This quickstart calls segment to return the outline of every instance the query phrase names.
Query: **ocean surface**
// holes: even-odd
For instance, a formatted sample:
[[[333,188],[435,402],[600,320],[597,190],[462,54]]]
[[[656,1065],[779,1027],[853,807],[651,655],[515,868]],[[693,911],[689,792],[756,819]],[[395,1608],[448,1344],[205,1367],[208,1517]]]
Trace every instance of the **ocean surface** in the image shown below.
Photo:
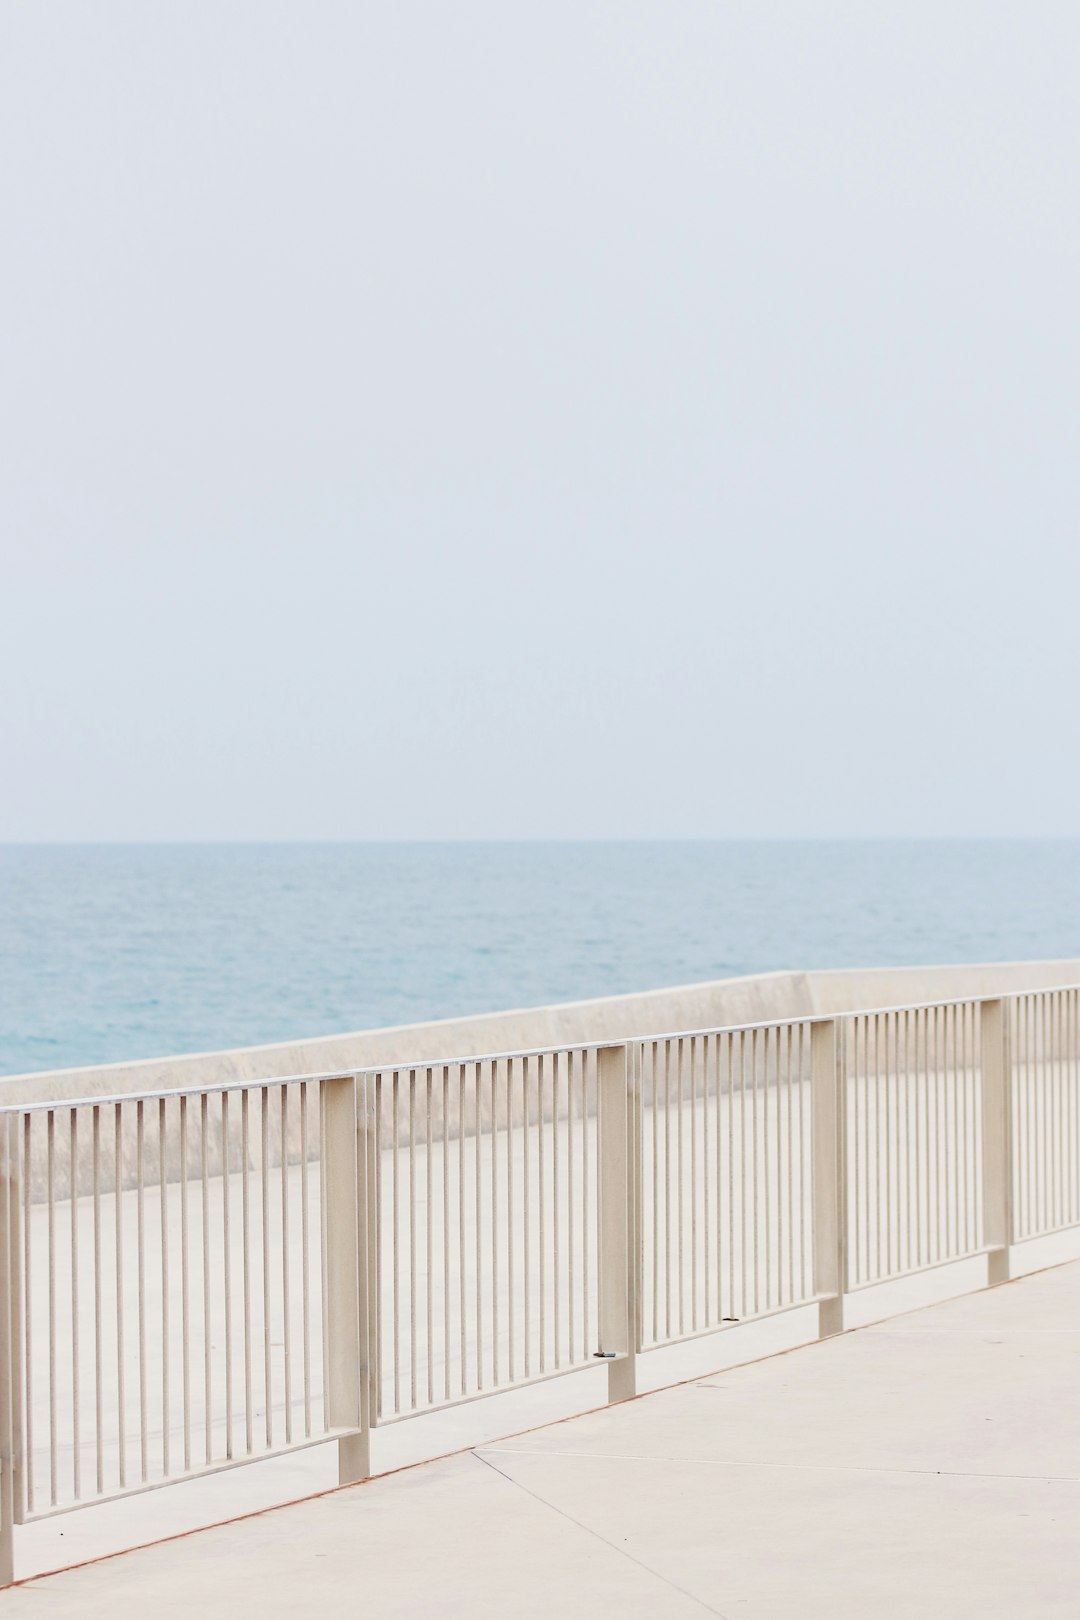
[[[1080,956],[1080,841],[936,841],[0,846],[0,1074],[242,1045],[637,990],[766,970]]]

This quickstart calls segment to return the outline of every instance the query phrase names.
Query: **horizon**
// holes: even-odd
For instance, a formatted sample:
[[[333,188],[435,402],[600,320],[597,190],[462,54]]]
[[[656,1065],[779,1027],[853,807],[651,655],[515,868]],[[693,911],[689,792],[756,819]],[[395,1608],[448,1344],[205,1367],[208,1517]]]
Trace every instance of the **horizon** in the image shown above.
[[[1079,843],[1080,834],[1038,833],[962,834],[958,833],[890,834],[733,834],[720,836],[668,835],[606,837],[602,835],[529,837],[510,835],[440,837],[297,838],[259,838],[119,839],[46,839],[0,840],[0,849],[69,848],[135,848],[354,847],[531,845],[607,845],[694,844],[706,845],[753,844],[768,845],[850,843],[887,844],[966,843]]]

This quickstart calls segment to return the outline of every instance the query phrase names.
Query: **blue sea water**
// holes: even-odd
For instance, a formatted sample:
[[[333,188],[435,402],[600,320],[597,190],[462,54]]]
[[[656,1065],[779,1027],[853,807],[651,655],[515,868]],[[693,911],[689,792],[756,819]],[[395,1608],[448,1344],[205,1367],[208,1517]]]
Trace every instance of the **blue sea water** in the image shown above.
[[[643,989],[756,971],[1080,955],[1080,841],[940,841],[0,846],[0,1074],[254,1043]]]

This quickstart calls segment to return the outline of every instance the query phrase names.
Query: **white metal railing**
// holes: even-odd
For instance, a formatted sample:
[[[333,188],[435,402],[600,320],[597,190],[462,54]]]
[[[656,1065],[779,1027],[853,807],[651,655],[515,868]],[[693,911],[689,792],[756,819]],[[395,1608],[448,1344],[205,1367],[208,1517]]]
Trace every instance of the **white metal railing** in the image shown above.
[[[990,1281],[1009,1276],[1009,1245],[1080,1224],[1080,990],[1065,988],[434,1063],[0,1109],[0,1577],[12,1579],[13,1525],[336,1439],[343,1482],[367,1476],[371,1429],[608,1361],[610,1399],[634,1393],[637,1354],[783,1311],[817,1305],[821,1334],[842,1329],[845,1294],[975,1255],[988,1255]]]

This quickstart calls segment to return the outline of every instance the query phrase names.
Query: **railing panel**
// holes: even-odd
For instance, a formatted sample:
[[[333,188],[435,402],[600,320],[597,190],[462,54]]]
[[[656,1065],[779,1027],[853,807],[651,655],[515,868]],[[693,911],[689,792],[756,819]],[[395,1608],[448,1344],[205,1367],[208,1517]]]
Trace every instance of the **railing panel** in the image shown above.
[[[374,1076],[379,1153],[378,1420],[384,1423],[592,1363],[597,1346],[597,1057],[595,1048],[378,1071]]]
[[[1011,1129],[1013,1174],[1012,1240],[1020,1241],[1080,1223],[1080,1042],[1078,990],[1068,989],[1038,991],[1011,997],[1010,1032],[1013,1066]]]
[[[775,1026],[672,1037],[641,1043],[641,1319],[643,1347],[656,1346],[813,1299],[811,1220],[811,1105],[809,1024],[796,1021]]]
[[[287,1450],[328,1437],[323,1405],[320,1131],[320,1081],[40,1108],[17,1116],[22,1204],[24,1490],[20,1516],[29,1519]]]
[[[10,1574],[12,1518],[26,1521],[337,1438],[342,1481],[367,1475],[369,1428],[608,1361],[610,1399],[634,1393],[637,1353],[819,1300],[822,1334],[844,1326],[843,1294],[986,1252],[992,1281],[1009,1276],[1009,1244],[1080,1225],[1080,990],[1074,987],[637,1040],[305,1078],[3,1109],[0,1129],[0,1579]]]
[[[846,1262],[845,1289],[849,1291],[982,1251],[982,1107],[980,1081],[980,1026],[976,1002],[855,1015],[844,1020],[844,1070]]]

